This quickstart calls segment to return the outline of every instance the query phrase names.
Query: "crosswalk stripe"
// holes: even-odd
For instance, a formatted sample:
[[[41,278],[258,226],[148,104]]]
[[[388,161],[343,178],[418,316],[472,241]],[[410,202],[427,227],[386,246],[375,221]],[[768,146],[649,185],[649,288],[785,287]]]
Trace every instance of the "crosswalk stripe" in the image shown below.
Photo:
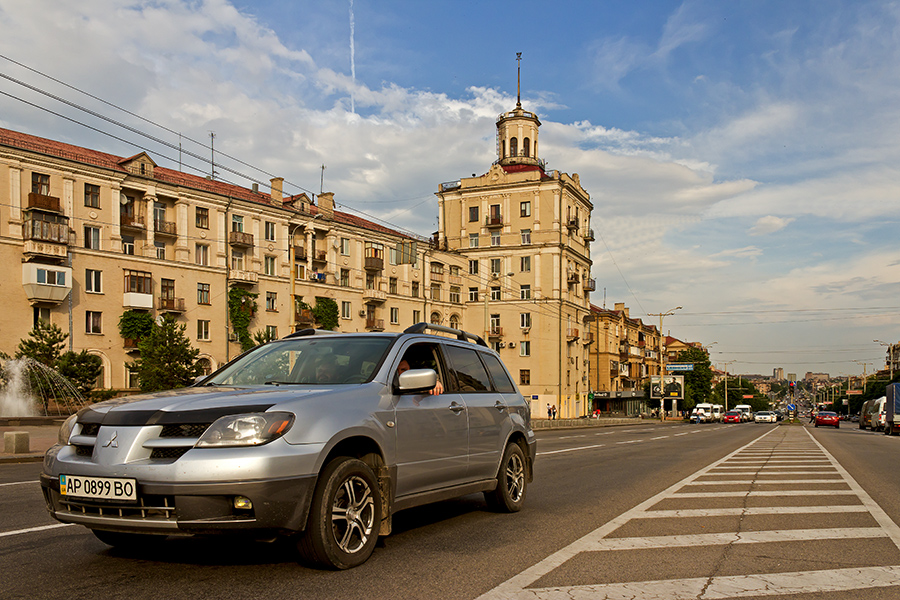
[[[663,536],[632,538],[606,538],[596,541],[589,551],[600,551],[650,549],[714,545],[766,543],[792,541],[808,541],[842,539],[866,539],[887,537],[887,533],[879,527],[860,527],[853,528],[778,530],[755,532],[733,532],[704,534]]]
[[[671,497],[678,499],[685,498],[708,498],[731,497],[744,497],[748,498],[759,497],[804,496],[818,496],[857,495],[853,490],[786,490],[764,491],[753,490],[755,491],[736,491],[714,492],[678,492]]]

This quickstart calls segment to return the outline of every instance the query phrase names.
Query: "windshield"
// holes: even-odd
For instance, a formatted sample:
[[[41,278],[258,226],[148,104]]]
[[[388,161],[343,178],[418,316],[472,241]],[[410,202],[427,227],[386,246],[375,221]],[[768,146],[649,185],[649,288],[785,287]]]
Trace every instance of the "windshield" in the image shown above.
[[[257,348],[205,381],[204,385],[246,386],[267,385],[292,385],[296,384],[315,385],[356,384],[370,381],[394,339],[336,335],[332,336],[314,336],[276,341]]]

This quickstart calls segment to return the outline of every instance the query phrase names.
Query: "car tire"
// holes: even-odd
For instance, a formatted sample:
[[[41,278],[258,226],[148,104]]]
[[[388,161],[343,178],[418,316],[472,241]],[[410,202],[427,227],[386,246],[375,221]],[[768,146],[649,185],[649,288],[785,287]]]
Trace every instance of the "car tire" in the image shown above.
[[[886,423],[884,430],[885,435],[893,435],[893,424],[891,423]]]
[[[153,545],[161,543],[167,536],[161,535],[141,534],[93,529],[91,531],[97,539],[107,545],[118,548],[131,549],[147,548]]]
[[[377,542],[382,512],[382,500],[376,476],[368,465],[358,459],[347,457],[340,457],[330,462],[321,473],[312,500],[306,529],[298,541],[297,546],[302,559],[315,566],[338,570],[353,568],[362,564],[371,556]]]
[[[816,429],[818,426],[817,422],[814,426]]]
[[[492,510],[511,513],[519,511],[523,507],[527,489],[527,478],[525,453],[517,443],[509,443],[505,449],[498,473],[496,488],[492,491],[484,493],[485,500]]]

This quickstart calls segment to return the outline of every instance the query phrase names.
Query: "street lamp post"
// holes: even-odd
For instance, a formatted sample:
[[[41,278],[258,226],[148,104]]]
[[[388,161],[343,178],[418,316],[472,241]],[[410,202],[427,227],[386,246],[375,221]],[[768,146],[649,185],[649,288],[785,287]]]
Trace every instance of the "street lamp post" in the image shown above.
[[[664,385],[665,366],[666,356],[664,343],[663,324],[663,318],[674,314],[676,310],[680,310],[684,307],[679,306],[662,313],[648,313],[648,316],[658,316],[660,320],[659,332],[660,336],[660,418],[662,422],[665,418],[664,403],[664,394],[665,390]],[[676,399],[673,403],[673,414],[676,409],[677,403]]]
[[[887,352],[889,371],[890,375],[889,384],[893,379],[893,351],[892,344],[878,340],[873,340],[874,342],[887,347]]]
[[[725,374],[724,381],[724,395],[723,393],[724,409],[726,413],[728,410],[727,387],[728,381],[727,382],[728,374],[727,370],[729,364],[732,364],[737,361],[728,361],[724,362],[724,370]]]

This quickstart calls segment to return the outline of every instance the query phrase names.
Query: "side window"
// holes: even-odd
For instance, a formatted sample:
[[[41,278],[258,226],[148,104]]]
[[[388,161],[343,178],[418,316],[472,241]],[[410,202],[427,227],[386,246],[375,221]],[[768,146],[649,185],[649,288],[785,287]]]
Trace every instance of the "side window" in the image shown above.
[[[455,384],[456,390],[462,393],[485,392],[491,389],[490,380],[486,371],[475,350],[451,345],[446,345],[445,350],[449,360],[449,372],[451,381]]]
[[[401,362],[405,361],[409,369],[434,369],[438,376],[439,381],[446,384],[446,380],[442,375],[443,370],[441,366],[439,351],[435,344],[427,343],[417,343],[406,349],[402,357]]]
[[[490,354],[482,353],[481,356],[487,368],[494,383],[496,390],[502,393],[515,393],[516,389],[498,358]]]

